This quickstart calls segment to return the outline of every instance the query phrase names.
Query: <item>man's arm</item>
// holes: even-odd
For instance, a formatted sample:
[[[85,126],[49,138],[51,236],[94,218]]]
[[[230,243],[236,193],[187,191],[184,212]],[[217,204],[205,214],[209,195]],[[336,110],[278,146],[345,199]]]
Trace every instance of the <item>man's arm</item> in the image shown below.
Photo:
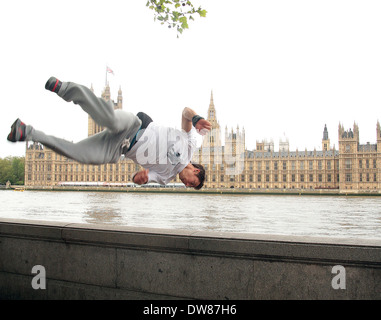
[[[197,120],[197,113],[193,110],[187,107],[185,107],[182,113],[182,128],[185,132],[189,132],[192,128],[193,122],[192,124],[192,119],[196,116],[195,120]],[[200,134],[201,134],[203,129],[210,130],[212,126],[211,126],[210,122],[200,117],[200,119],[195,123],[195,127]]]
[[[183,110],[182,115],[182,128],[185,132],[189,132],[192,128],[192,120],[193,116],[197,115],[195,111],[189,108],[185,107]]]

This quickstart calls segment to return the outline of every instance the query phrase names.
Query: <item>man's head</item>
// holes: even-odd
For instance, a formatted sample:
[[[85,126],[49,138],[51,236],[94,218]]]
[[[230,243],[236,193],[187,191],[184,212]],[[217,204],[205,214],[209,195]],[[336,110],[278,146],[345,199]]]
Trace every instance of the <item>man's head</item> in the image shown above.
[[[202,165],[189,163],[179,174],[179,177],[182,182],[188,187],[192,187],[196,189],[197,190],[201,189],[204,183],[205,177],[205,170]]]

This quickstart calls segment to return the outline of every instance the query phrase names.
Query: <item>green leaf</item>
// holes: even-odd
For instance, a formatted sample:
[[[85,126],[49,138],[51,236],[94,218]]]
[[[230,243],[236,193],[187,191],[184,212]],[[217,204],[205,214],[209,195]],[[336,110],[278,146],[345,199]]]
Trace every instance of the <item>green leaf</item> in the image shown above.
[[[206,17],[206,15],[207,11],[205,10],[199,10],[198,12],[201,17]]]
[[[183,17],[180,17],[179,20],[181,24],[183,29],[187,29],[188,27],[187,19],[184,15]]]
[[[180,15],[180,13],[176,11],[173,11],[172,14],[172,19],[173,21],[177,21]]]

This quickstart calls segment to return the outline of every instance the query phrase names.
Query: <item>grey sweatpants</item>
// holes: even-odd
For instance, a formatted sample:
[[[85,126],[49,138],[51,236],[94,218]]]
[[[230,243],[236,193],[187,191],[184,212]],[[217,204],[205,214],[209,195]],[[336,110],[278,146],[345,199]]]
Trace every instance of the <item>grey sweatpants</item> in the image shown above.
[[[92,91],[86,87],[72,82],[63,82],[58,94],[62,98],[66,101],[80,105],[83,110],[88,113],[97,124],[107,128],[103,131],[79,142],[75,143],[43,133],[28,125],[26,129],[27,140],[38,142],[51,149],[57,153],[82,163],[89,164],[95,164],[114,163],[118,161],[122,152],[122,145],[126,143],[126,139],[132,140],[141,125],[141,120],[135,115],[130,112],[126,112],[122,110],[114,110],[112,102],[96,97]]]

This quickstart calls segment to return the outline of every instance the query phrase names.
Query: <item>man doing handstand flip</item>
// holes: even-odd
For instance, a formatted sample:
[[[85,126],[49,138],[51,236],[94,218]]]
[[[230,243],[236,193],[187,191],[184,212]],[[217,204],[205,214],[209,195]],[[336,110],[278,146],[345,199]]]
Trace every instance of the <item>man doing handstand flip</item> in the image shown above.
[[[156,182],[162,184],[167,184],[178,175],[181,181],[188,187],[192,187],[198,190],[203,186],[205,178],[205,171],[201,164],[191,164],[191,159],[196,147],[195,131],[203,135],[211,129],[211,124],[191,109],[186,107],[182,113],[182,131],[157,125],[147,114],[140,112],[136,115],[122,110],[114,110],[112,102],[96,97],[92,91],[86,87],[72,82],[63,82],[51,76],[44,88],[55,93],[66,101],[80,105],[83,110],[88,113],[97,124],[106,128],[101,132],[75,143],[43,133],[17,119],[13,124],[7,139],[12,142],[23,141],[33,141],[41,143],[57,153],[84,164],[95,164],[116,163],[123,153],[128,158],[145,168],[134,175],[133,182],[139,184],[145,184],[151,182]]]

